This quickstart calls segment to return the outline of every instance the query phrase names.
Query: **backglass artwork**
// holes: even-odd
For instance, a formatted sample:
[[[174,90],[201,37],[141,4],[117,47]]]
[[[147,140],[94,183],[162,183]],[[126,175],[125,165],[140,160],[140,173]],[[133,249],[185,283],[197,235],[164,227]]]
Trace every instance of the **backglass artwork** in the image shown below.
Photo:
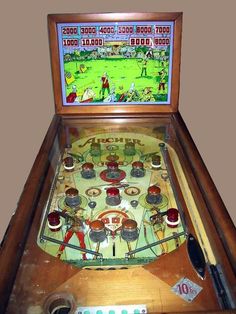
[[[169,104],[171,100],[171,80],[173,39],[174,25],[173,21],[133,21],[131,22],[124,21],[120,22],[80,23],[58,23],[57,26],[60,61],[60,68],[63,106],[67,106],[110,105],[122,104],[123,106],[133,104],[137,105],[146,104],[151,104],[162,105]]]

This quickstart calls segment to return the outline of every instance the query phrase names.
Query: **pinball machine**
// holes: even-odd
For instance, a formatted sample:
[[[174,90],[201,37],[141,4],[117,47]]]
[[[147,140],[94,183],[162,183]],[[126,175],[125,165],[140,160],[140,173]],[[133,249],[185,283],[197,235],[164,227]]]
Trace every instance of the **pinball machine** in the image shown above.
[[[235,269],[236,261],[235,228],[178,110],[180,59],[182,24],[182,13],[105,13],[101,14],[53,14],[48,16],[49,36],[55,104],[55,114],[23,190],[17,209],[11,220],[1,246],[0,257],[1,279],[0,283],[1,313],[46,314],[132,313],[235,312]]]

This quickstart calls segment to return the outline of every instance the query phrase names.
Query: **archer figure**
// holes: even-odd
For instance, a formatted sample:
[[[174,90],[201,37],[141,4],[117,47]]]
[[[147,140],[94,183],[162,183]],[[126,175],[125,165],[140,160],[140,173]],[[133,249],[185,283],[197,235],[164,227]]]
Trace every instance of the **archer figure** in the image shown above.
[[[163,69],[158,73],[160,76],[160,80],[159,82],[158,91],[161,91],[162,88],[163,92],[165,91],[166,77],[166,73],[164,69]]]
[[[163,218],[156,208],[152,208],[151,211],[152,215],[150,217],[150,221],[144,220],[144,223],[149,225],[152,226],[154,234],[158,240],[163,240],[165,236],[165,227],[163,223]],[[168,253],[168,246],[167,242],[164,242],[160,244],[162,254]]]
[[[127,96],[126,101],[128,102],[137,101],[139,100],[139,96],[138,92],[135,87],[135,83],[132,82],[130,87],[126,95]]]
[[[141,62],[141,77],[142,77],[144,73],[144,76],[147,76],[147,61],[148,63],[147,58],[144,58]]]
[[[86,246],[84,240],[84,221],[87,225],[89,221],[85,221],[83,214],[84,209],[80,209],[76,211],[75,211],[71,214],[69,214],[65,211],[61,212],[58,212],[60,216],[61,216],[70,220],[70,226],[66,233],[64,237],[63,242],[68,243],[74,234],[76,235],[78,239],[80,244],[80,248],[85,249],[86,249]],[[65,245],[61,244],[58,251],[57,256],[59,258],[60,258],[65,248]],[[82,256],[83,260],[87,260],[86,253],[82,253]]]
[[[104,98],[105,90],[107,90],[109,96],[110,92],[110,87],[109,80],[108,76],[106,72],[105,71],[101,78],[101,82],[102,84],[101,89],[102,97],[102,101]]]

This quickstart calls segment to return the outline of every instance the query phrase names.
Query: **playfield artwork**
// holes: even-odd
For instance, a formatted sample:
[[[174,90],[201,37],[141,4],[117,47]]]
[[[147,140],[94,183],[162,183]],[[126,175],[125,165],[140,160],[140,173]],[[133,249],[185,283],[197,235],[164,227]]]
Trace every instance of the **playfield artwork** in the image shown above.
[[[88,131],[80,130],[80,138],[75,138],[70,146],[64,152],[58,168],[48,205],[46,206],[38,238],[38,245],[47,253],[67,263],[84,268],[114,267],[118,268],[144,265],[174,251],[185,242],[185,227],[180,214],[170,179],[170,175],[165,159],[165,150],[169,150],[178,164],[174,150],[161,140],[149,134],[149,130],[141,130],[134,128],[128,131],[111,132],[107,129],[100,132],[96,129]]]
[[[78,106],[120,104],[151,104],[164,105],[170,103],[173,38],[173,22],[166,21],[142,21],[138,22],[112,22],[90,23],[63,23],[57,25],[59,48],[62,93],[64,106]]]

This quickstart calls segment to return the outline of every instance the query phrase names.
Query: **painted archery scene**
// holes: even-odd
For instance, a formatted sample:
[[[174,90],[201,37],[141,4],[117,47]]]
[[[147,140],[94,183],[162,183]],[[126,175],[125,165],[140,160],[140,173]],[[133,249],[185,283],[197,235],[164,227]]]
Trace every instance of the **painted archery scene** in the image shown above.
[[[185,227],[181,219],[181,213],[170,176],[166,154],[170,154],[175,162],[179,164],[175,151],[161,140],[136,128],[130,129],[130,132],[110,132],[104,128],[102,133],[95,129],[92,133],[85,130],[79,130],[80,138],[75,138],[71,146],[65,150],[59,164],[50,200],[45,210],[38,238],[38,244],[45,252],[65,262],[81,267],[127,267],[146,264],[174,251],[185,242]]]
[[[58,26],[62,89],[64,105],[71,105],[108,104],[115,103],[119,104],[132,103],[139,104],[143,103],[166,104],[170,101],[170,92],[172,60],[173,30],[173,24],[170,22],[150,22],[149,20],[148,24],[144,22],[116,23],[91,23],[90,25],[82,24],[59,24]]]

